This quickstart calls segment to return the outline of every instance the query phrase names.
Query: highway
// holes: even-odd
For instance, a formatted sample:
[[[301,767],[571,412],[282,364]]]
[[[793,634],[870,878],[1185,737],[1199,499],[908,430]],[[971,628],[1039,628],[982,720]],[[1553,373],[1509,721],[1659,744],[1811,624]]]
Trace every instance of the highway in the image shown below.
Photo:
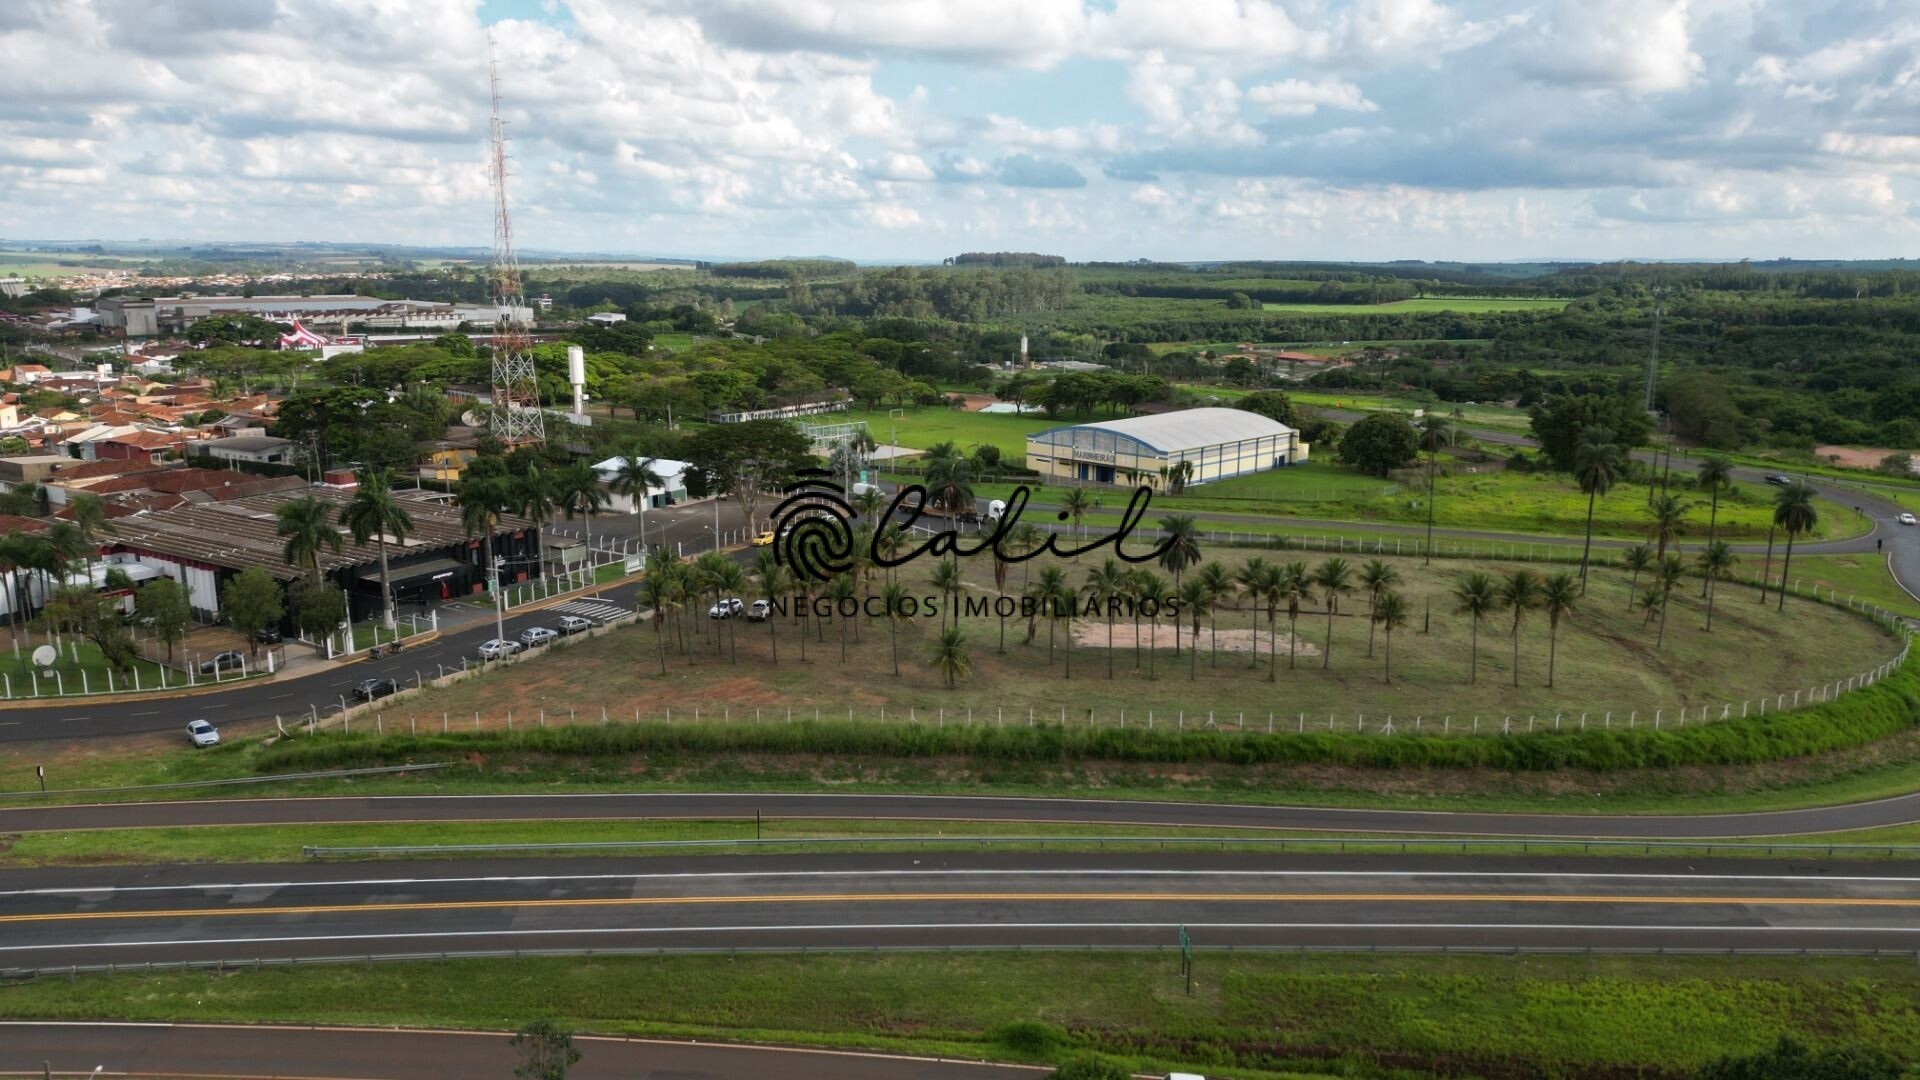
[[[41,1077],[43,1061],[55,1077],[89,1077],[98,1066],[102,1076],[191,1077],[201,1080],[416,1080],[429,1076],[510,1080],[519,1056],[506,1034],[496,1033],[263,1025],[0,1022],[0,1076]],[[1030,1067],[946,1061],[880,1054],[575,1035],[574,1042],[582,1060],[569,1072],[570,1080],[906,1080],[1033,1080],[1047,1071]]]
[[[1226,854],[913,854],[721,857],[687,861],[605,860],[561,866],[542,860],[121,869],[104,876],[86,868],[12,871],[0,889],[0,969],[488,952],[512,950],[1095,947],[1166,947],[1180,924],[1204,947],[1519,948],[1815,950],[1920,950],[1920,866],[1875,864],[1802,868],[1770,863],[1609,862],[1536,858],[1420,860]]]
[[[674,820],[837,819],[1062,823],[1153,828],[1201,827],[1505,837],[1675,840],[1789,836],[1920,822],[1920,792],[1854,804],[1749,813],[1678,816],[1468,812],[994,796],[767,793],[603,793],[504,795],[421,795],[197,800],[0,807],[0,833],[220,825],[567,820]]]

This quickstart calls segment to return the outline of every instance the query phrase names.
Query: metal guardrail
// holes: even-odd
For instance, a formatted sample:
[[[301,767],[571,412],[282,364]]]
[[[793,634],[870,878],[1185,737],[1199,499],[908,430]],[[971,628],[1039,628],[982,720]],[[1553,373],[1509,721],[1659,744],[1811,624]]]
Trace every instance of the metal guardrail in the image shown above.
[[[703,955],[822,955],[916,953],[1169,953],[1181,950],[1176,944],[1084,944],[1080,945],[698,946],[613,947],[366,954],[312,957],[269,957],[1,968],[0,980],[22,981],[38,978],[88,974],[131,975],[178,970],[207,970],[221,973],[305,966],[369,965],[376,963],[577,957],[653,957]],[[1193,951],[1213,953],[1290,954],[1468,955],[1525,956],[1543,955],[1590,956],[1837,958],[1863,958],[1920,963],[1920,951],[1891,949],[1608,946],[1394,945],[1210,945],[1195,941]]]
[[[41,798],[62,795],[88,795],[162,791],[300,780],[341,778],[426,771],[450,767],[451,761],[393,766],[367,767],[354,769],[274,774],[252,777],[240,777],[134,786],[32,790],[0,791],[0,799]]]
[[[1780,843],[1532,837],[1521,839],[1505,837],[1386,838],[1221,836],[935,836],[762,838],[428,845],[354,846],[302,846],[302,854],[309,858],[405,855],[495,854],[509,852],[574,852],[620,850],[681,850],[815,846],[922,845],[1143,846],[1256,846],[1330,848],[1340,851],[1385,849],[1405,853],[1413,849],[1468,851],[1487,848],[1510,849],[1523,854],[1536,850],[1625,851],[1683,851],[1691,853],[1737,852],[1743,854],[1874,854],[1920,858],[1920,845]]]

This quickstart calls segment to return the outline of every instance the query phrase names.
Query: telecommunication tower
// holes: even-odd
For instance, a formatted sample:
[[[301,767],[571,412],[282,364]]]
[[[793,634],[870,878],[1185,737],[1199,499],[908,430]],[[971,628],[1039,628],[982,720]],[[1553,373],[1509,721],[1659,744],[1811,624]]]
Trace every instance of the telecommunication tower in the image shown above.
[[[491,298],[498,307],[494,331],[491,370],[492,404],[489,427],[493,435],[511,446],[545,441],[544,415],[540,407],[534,361],[519,268],[514,248],[506,184],[507,170],[505,123],[501,117],[497,65],[493,40],[489,34],[488,49],[491,108],[491,179],[494,197],[493,245],[489,276]]]

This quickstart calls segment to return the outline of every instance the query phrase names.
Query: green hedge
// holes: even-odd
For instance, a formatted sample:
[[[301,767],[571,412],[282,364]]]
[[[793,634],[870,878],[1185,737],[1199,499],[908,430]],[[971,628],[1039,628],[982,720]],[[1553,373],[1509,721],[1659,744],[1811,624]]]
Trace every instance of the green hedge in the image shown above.
[[[1489,768],[1523,771],[1578,769],[1602,771],[1694,765],[1747,765],[1828,753],[1881,740],[1914,727],[1920,716],[1920,665],[1908,665],[1874,685],[1818,705],[1778,714],[1664,730],[1595,730],[1476,736],[1424,736],[1335,733],[1284,734],[1063,727],[928,726],[834,721],[756,724],[724,723],[582,725],[445,735],[376,735],[332,733],[285,741],[262,753],[257,767],[264,772],[350,767],[499,753],[576,757],[802,754],[880,758],[964,757],[984,761],[1037,763],[1086,761],[1274,765],[1330,763],[1369,768]]]

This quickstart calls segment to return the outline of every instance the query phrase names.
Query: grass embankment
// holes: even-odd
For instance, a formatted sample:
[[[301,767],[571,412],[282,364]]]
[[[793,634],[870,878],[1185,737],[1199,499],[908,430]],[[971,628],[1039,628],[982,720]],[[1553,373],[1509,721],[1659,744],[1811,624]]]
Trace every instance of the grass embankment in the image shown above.
[[[1860,554],[1795,556],[1792,566],[1792,572],[1800,587],[1834,591],[1841,597],[1852,595],[1896,613],[1920,617],[1920,603],[1894,580],[1888,569],[1885,554],[1865,552]]]
[[[225,1021],[511,1029],[540,1016],[589,1032],[866,1048],[977,1059],[1056,1061],[1084,1051],[1107,1054],[1134,1070],[1159,1074],[1181,1066],[1253,1080],[1283,1075],[1543,1077],[1676,1077],[1723,1054],[1758,1053],[1786,1034],[1815,1045],[1857,1044],[1909,1059],[1920,1056],[1920,979],[1910,960],[1292,955],[1205,952],[1196,954],[1194,994],[1185,995],[1177,952],[747,955],[735,957],[539,958],[44,979],[0,987],[0,1013],[13,1018]]]

